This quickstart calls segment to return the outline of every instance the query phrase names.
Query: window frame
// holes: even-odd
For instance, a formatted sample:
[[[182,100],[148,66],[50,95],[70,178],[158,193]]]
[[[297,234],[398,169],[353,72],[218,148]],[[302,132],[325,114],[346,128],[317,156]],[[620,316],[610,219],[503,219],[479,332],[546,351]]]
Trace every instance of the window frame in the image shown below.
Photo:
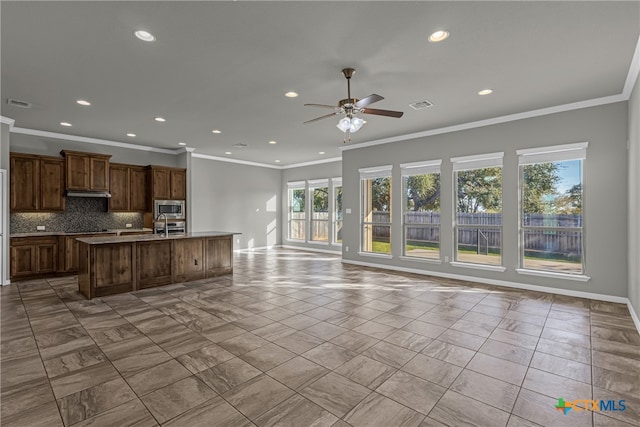
[[[453,233],[453,254],[451,264],[452,266],[504,272],[507,269],[504,266],[504,223],[501,218],[500,225],[486,225],[458,224],[458,181],[457,172],[475,170],[498,167],[504,170],[504,152],[491,153],[451,158],[452,165],[453,193],[452,225]],[[458,260],[459,252],[458,236],[461,229],[494,230],[499,228],[500,236],[500,264],[493,264]],[[504,181],[502,178],[501,183],[501,215],[503,215],[504,185]]]
[[[586,229],[585,221],[586,207],[586,187],[585,182],[586,158],[588,142],[575,143],[527,149],[517,150],[518,160],[518,229],[519,267],[515,270],[520,274],[548,277],[581,281],[587,281],[591,278],[587,276]],[[556,163],[581,160],[581,173],[580,180],[582,191],[582,215],[580,227],[524,226],[524,213],[523,199],[524,193],[524,166],[533,164]],[[567,231],[571,232],[580,231],[581,235],[581,273],[564,272],[525,267],[525,233],[530,230],[537,231]]]
[[[287,240],[297,242],[307,242],[307,213],[306,186],[306,181],[297,181],[295,182],[287,182],[288,203],[288,216],[287,220],[288,224],[288,229]],[[292,219],[293,209],[293,190],[302,190],[305,195],[305,207],[304,212],[305,216],[304,220],[296,219]],[[292,237],[292,230],[291,226],[294,221],[303,221],[304,238],[300,239]]]
[[[440,179],[440,191],[442,186],[442,180],[441,169],[442,159],[433,160],[400,164],[402,184],[402,195],[403,195],[401,212],[402,216],[402,258],[414,261],[422,261],[440,263],[442,258],[441,241],[442,240],[441,229],[442,218],[440,209],[440,216],[438,224],[411,224],[410,226],[414,228],[438,228],[439,244],[437,258],[423,257],[408,255],[406,251],[407,247],[407,229],[409,226],[405,221],[405,213],[407,212],[406,201],[407,190],[405,178],[412,176],[417,176],[429,174],[438,174]]]
[[[332,204],[330,204],[331,208],[331,225],[332,223],[331,232],[331,245],[342,245],[342,241],[338,241],[337,237],[338,231],[338,222],[342,225],[344,224],[344,215],[341,208],[338,212],[337,204],[337,188],[343,188],[342,181],[342,177],[336,178],[331,178],[331,198]],[[339,211],[339,219],[338,217],[338,213]]]
[[[360,179],[360,213],[359,217],[360,227],[360,249],[358,253],[360,255],[387,258],[392,258],[393,249],[392,242],[392,208],[393,204],[392,193],[393,195],[392,165],[379,166],[368,168],[363,168],[359,169]],[[379,178],[387,178],[390,180],[389,197],[390,201],[389,206],[389,223],[379,223],[365,220],[365,196],[364,186],[366,181],[370,179],[376,179]],[[365,250],[365,238],[366,234],[365,229],[366,226],[375,226],[377,225],[383,226],[389,228],[389,243],[390,247],[388,253]],[[373,239],[371,245],[373,248]]]
[[[320,244],[329,244],[331,231],[329,228],[331,221],[330,214],[331,216],[331,211],[330,200],[331,196],[330,192],[329,179],[307,180],[308,195],[310,203],[309,204],[309,232],[306,241],[307,243]],[[321,188],[326,188],[327,194],[327,219],[314,219],[314,213],[316,213],[314,207],[315,193],[314,195],[315,190]],[[313,238],[314,222],[321,223],[326,223],[327,235],[327,240],[318,240]]]

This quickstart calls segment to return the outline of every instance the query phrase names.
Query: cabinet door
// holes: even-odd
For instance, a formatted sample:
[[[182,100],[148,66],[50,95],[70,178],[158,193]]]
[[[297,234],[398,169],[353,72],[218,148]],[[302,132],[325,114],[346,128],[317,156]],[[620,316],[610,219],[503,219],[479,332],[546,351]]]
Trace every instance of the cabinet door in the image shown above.
[[[171,184],[171,200],[186,200],[186,172],[181,170],[171,170],[170,174]]]
[[[89,157],[84,155],[66,154],[66,188],[72,190],[87,190],[90,188],[89,173],[90,164]]]
[[[130,168],[130,211],[147,211],[147,171],[143,168]]]
[[[175,281],[181,282],[203,278],[205,274],[204,249],[204,239],[178,239],[174,241],[174,255],[173,253]]]
[[[34,211],[38,209],[39,176],[39,167],[38,169],[39,160],[25,157],[11,156],[10,187],[10,207],[12,211]]]
[[[167,169],[152,169],[153,193],[153,199],[161,199],[166,200],[171,198],[171,188],[170,171]]]
[[[64,160],[44,159],[40,159],[40,196],[39,210],[44,211],[63,211],[65,208],[64,185]]]
[[[111,165],[110,170],[110,191],[111,197],[109,200],[109,211],[130,211],[130,170],[127,166]]]
[[[207,277],[213,276],[221,274],[226,274],[231,272],[233,267],[232,254],[232,239],[229,237],[222,237],[220,238],[210,238],[206,239],[206,271]]]
[[[32,275],[36,273],[36,250],[35,245],[22,245],[18,246],[10,246],[11,262],[11,269],[10,273],[12,278]]]
[[[65,245],[64,249],[65,257],[65,263],[64,267],[67,272],[77,271],[79,266],[78,247],[78,243],[76,238],[81,236],[65,236]]]
[[[106,158],[90,157],[90,190],[99,191],[108,191],[109,187],[109,160]]]
[[[165,241],[143,242],[137,242],[137,281],[139,289],[168,284],[172,283],[171,260],[171,253],[172,243],[169,239]]]
[[[36,256],[36,273],[45,273],[56,272],[57,270],[58,248],[56,243],[40,243],[35,246]]]

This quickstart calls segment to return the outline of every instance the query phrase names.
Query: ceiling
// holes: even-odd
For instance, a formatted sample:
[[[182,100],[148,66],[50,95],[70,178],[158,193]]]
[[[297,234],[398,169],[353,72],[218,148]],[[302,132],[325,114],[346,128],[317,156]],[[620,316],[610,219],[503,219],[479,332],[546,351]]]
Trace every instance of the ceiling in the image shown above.
[[[182,141],[202,154],[282,166],[339,157],[344,135],[335,127],[338,117],[302,125],[306,121],[331,111],[302,106],[306,103],[335,104],[346,95],[346,83],[340,69],[353,66],[352,95],[359,99],[376,92],[386,98],[371,107],[404,111],[402,119],[366,115],[367,124],[352,138],[354,144],[622,93],[640,32],[640,2],[282,2],[0,2],[1,21],[1,115],[15,120],[15,127],[173,149]],[[452,35],[442,43],[428,43],[429,33],[446,28]],[[146,29],[158,38],[153,44],[140,41],[132,33],[138,29]],[[435,106],[415,112],[407,104],[427,99]],[[7,97],[33,103],[29,110],[7,105]],[[479,89],[492,88],[492,95],[478,96]],[[301,94],[296,99],[283,96],[289,90]],[[93,104],[83,108],[75,100],[86,99]],[[156,116],[167,118],[165,123],[154,122]],[[232,147],[239,143],[248,145],[243,150]],[[59,122],[70,122],[73,127],[62,127]]]

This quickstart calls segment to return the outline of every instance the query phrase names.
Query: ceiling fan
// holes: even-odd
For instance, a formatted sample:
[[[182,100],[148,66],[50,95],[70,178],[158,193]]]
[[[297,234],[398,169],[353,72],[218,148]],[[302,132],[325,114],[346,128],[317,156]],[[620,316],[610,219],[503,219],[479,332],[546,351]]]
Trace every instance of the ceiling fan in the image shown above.
[[[403,116],[403,112],[379,109],[365,108],[369,105],[384,99],[381,95],[372,94],[360,100],[351,97],[350,88],[350,80],[356,70],[352,68],[346,68],[341,71],[347,80],[347,98],[339,100],[337,106],[321,104],[304,104],[304,106],[308,106],[333,109],[334,112],[303,122],[305,124],[317,121],[337,115],[345,115],[338,122],[337,127],[346,134],[344,142],[351,141],[350,133],[355,133],[364,125],[365,121],[361,118],[356,116],[360,113],[399,118]]]

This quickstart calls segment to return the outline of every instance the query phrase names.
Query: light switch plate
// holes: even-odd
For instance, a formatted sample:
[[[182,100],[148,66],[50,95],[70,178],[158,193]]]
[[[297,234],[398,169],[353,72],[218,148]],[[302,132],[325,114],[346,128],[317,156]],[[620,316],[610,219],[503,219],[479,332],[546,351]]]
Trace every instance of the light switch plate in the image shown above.
[[[346,208],[345,212],[347,213],[345,214],[351,214],[351,208]]]

